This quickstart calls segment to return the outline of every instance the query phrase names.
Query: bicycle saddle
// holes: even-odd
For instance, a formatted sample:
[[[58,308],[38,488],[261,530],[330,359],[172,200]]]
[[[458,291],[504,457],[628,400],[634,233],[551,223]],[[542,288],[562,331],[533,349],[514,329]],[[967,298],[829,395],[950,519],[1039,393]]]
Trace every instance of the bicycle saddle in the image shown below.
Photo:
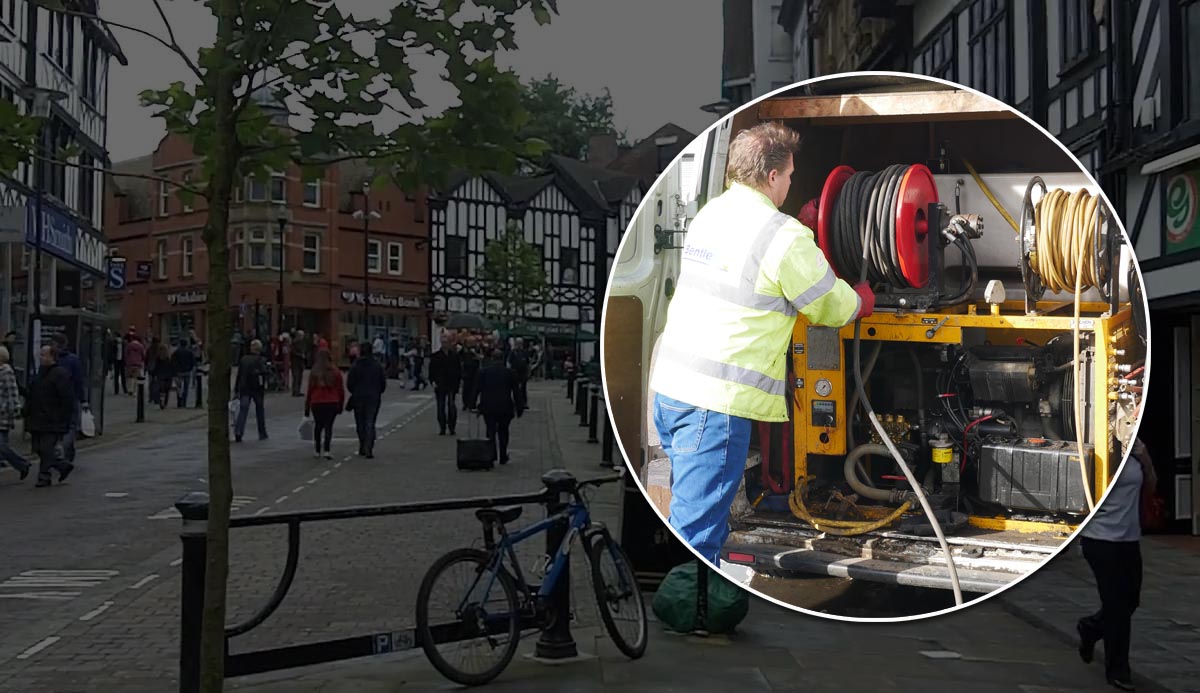
[[[571,492],[576,488],[577,482],[576,477],[566,470],[559,469],[555,469],[547,472],[542,476],[541,480],[548,490],[552,492]]]
[[[498,522],[504,524],[515,521],[522,513],[523,507],[518,505],[493,508],[483,508],[476,511],[476,516],[481,522],[488,523],[494,523]]]

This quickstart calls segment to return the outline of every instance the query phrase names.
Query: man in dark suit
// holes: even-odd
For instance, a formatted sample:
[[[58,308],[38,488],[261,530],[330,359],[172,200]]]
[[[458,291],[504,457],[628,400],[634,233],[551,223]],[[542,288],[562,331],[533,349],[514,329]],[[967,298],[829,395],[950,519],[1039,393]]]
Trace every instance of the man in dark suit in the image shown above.
[[[497,446],[497,458],[502,465],[508,463],[509,427],[514,416],[520,417],[524,410],[524,402],[521,396],[519,380],[512,370],[506,366],[503,352],[497,350],[493,352],[491,362],[480,371],[476,379],[475,393],[478,398],[477,412],[484,417],[486,423],[488,439],[493,446]]]

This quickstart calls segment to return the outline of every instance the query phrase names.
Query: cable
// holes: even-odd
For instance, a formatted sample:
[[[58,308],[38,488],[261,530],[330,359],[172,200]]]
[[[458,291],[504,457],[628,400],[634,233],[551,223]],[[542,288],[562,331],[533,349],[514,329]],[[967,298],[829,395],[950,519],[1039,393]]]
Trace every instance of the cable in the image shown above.
[[[788,499],[790,509],[798,517],[809,523],[813,528],[825,533],[837,536],[853,536],[863,534],[889,525],[911,509],[912,505],[911,501],[906,501],[897,509],[885,517],[872,521],[857,521],[829,520],[817,518],[811,515],[803,501],[804,491],[812,477],[805,477],[800,480],[795,489]]]

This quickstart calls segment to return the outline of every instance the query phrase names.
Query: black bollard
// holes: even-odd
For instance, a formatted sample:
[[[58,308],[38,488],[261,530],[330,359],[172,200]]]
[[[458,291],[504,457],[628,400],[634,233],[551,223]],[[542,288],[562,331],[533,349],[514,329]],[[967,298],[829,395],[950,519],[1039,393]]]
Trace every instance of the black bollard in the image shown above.
[[[204,603],[204,588],[206,569],[207,516],[209,503],[208,494],[204,492],[190,492],[175,504],[183,519],[180,537],[182,542],[179,683],[179,693],[198,693],[200,689],[200,671],[201,637]]]
[[[579,400],[579,414],[580,416],[579,427],[588,427],[589,423],[589,406],[590,402],[589,393],[589,387],[586,382],[578,394]]]
[[[591,444],[595,444],[599,442],[597,435],[598,433],[598,426],[599,412],[601,404],[600,397],[600,386],[592,386],[590,389],[590,409],[588,421],[589,435],[587,442]]]
[[[582,415],[582,411],[586,409],[586,404],[584,394],[587,384],[587,378],[579,378],[576,382],[576,388],[574,400],[575,408],[575,413],[578,417]]]
[[[136,423],[141,423],[145,421],[145,382],[144,377],[139,377],[137,384]]]
[[[203,373],[199,370],[196,371],[194,387],[196,392],[196,399],[195,408],[199,409],[203,409]]]
[[[601,466],[606,467],[611,469],[615,467],[613,460],[615,437],[611,419],[606,410],[603,416],[603,426],[601,456],[602,457]],[[605,410],[605,400],[602,398],[600,402],[601,408]]]
[[[567,375],[567,397],[568,401],[574,402],[576,376],[573,371]]]
[[[576,644],[570,631],[570,561],[568,557],[548,599],[549,615],[549,625],[544,629],[535,646],[535,657],[547,659],[564,659],[578,656]],[[562,512],[567,508],[569,496],[566,490],[575,487],[574,476],[563,470],[551,470],[542,477],[550,494],[545,504],[548,518]],[[546,555],[553,558],[566,549],[563,545],[568,529],[566,522],[557,522],[548,527],[546,541]]]

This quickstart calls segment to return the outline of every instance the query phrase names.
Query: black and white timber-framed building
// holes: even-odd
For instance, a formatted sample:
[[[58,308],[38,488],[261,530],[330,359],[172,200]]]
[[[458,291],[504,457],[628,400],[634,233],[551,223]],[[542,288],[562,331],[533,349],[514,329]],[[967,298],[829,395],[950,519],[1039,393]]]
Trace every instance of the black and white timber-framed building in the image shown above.
[[[542,256],[549,292],[544,302],[528,304],[525,311],[526,327],[547,337],[573,340],[577,331],[597,335],[605,285],[622,234],[641,200],[645,185],[637,178],[564,157],[552,156],[544,174],[536,177],[511,177],[488,173],[477,175],[460,174],[452,178],[445,191],[430,197],[431,244],[431,288],[435,314],[470,313],[495,316],[502,310],[497,300],[489,297],[488,282],[483,279],[483,265],[487,244],[501,237],[511,221],[519,225],[526,239]],[[595,341],[581,344],[580,359],[585,362],[598,355]]]
[[[1200,534],[1200,428],[1192,424],[1200,408],[1200,63],[1200,0],[922,0],[918,2],[831,2],[827,0],[725,0],[724,98],[736,106],[793,81],[850,70],[891,70],[926,74],[968,85],[1012,104],[1060,139],[1094,173],[1134,241],[1151,307],[1153,372],[1141,435],[1156,463],[1162,496],[1174,518],[1173,530]]]

